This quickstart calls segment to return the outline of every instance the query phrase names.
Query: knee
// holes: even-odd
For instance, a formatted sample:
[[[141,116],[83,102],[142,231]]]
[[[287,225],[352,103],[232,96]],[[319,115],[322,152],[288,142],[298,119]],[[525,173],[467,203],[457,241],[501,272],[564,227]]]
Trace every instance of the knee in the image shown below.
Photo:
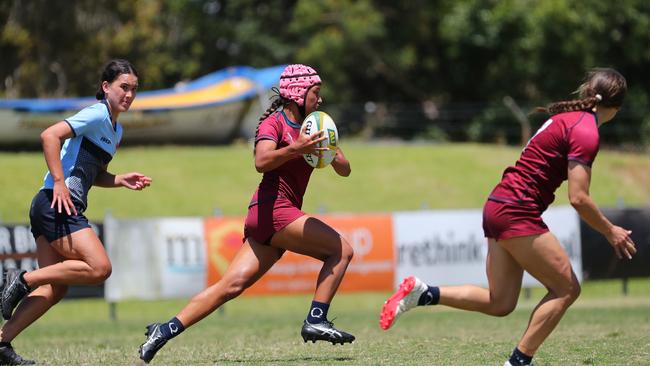
[[[491,308],[491,315],[498,317],[504,317],[508,315],[514,311],[516,307],[516,301],[505,301],[503,302],[499,302],[494,304]]]
[[[581,287],[579,282],[575,279],[558,289],[552,291],[556,296],[556,297],[560,298],[564,300],[564,306],[567,308],[576,301],[579,296],[581,292]]]
[[[237,297],[242,294],[247,287],[246,281],[241,278],[233,278],[225,281],[224,286],[224,296],[227,301]]]
[[[576,280],[574,280],[570,285],[566,292],[565,298],[566,296],[568,303],[568,305],[571,305],[579,296],[581,292],[581,287],[580,283]]]
[[[354,251],[351,245],[344,240],[342,240],[341,245],[335,248],[330,248],[330,250],[322,254],[319,259],[323,261],[327,261],[339,263],[350,263],[354,255]]]
[[[91,268],[90,276],[93,284],[99,284],[104,282],[111,275],[112,271],[112,267],[111,262],[107,261],[100,263],[94,264]]]
[[[344,261],[349,262],[353,259],[354,254],[354,250],[351,245],[350,246],[347,242],[343,242],[341,256]]]

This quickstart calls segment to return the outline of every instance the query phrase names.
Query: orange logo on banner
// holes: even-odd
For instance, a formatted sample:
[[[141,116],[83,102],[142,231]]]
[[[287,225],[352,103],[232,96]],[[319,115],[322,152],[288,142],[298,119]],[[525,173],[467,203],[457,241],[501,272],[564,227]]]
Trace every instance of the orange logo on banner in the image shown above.
[[[243,217],[235,219],[231,218],[226,219],[222,218],[209,218],[204,220],[206,247],[206,257],[208,258],[207,269],[207,286],[216,283],[223,275],[242,244],[244,221]]]
[[[392,291],[395,267],[392,220],[390,215],[374,215],[342,216],[328,215],[318,217],[339,232],[354,248],[354,257],[339,288],[340,291]],[[273,294],[303,292],[313,292],[322,262],[309,257],[287,251],[280,260],[254,285],[244,293],[249,294]],[[208,262],[207,276],[208,286],[218,281],[242,244],[243,219],[210,218],[205,220],[205,232]]]

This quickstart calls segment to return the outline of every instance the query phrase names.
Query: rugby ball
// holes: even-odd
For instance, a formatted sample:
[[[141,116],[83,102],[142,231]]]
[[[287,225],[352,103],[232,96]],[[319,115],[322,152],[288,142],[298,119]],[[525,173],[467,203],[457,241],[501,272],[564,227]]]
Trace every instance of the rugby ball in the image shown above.
[[[323,141],[318,144],[319,147],[325,147],[329,149],[326,151],[321,151],[316,154],[304,154],[303,156],[306,162],[313,168],[324,168],[332,162],[335,156],[338,144],[338,132],[335,124],[332,118],[327,113],[320,111],[316,111],[309,114],[305,119],[300,130],[311,136],[319,131],[324,131],[323,136],[326,137]]]

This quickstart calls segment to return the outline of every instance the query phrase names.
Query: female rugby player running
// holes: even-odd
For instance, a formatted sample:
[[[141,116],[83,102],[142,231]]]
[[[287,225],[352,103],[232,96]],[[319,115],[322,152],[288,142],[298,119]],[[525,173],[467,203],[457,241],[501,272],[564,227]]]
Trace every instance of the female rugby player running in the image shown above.
[[[630,258],[637,251],[628,230],[612,224],[601,212],[590,196],[591,168],[599,148],[598,127],[614,118],[622,104],[627,90],[626,79],[614,69],[592,69],[579,89],[580,99],[554,103],[542,110],[552,115],[527,144],[515,166],[506,169],[500,182],[489,196],[483,210],[483,230],[488,239],[487,272],[489,289],[469,285],[445,287],[428,286],[414,276],[404,279],[397,292],[386,301],[381,312],[380,326],[385,330],[392,326],[400,315],[416,306],[440,304],[464,310],[476,311],[495,316],[505,316],[515,309],[520,291],[523,271],[527,271],[547,288],[548,292],[532,312],[527,329],[505,366],[532,365],[532,357],[556,326],[567,309],[578,297],[580,288],[567,254],[540,217],[554,199],[554,191],[567,179],[570,202],[584,221],[607,238],[618,257]]]
[[[301,208],[308,181],[313,170],[301,156],[306,153],[317,153],[326,149],[317,147],[319,142],[325,139],[321,132],[311,136],[300,132],[301,123],[308,114],[316,110],[323,100],[319,96],[321,79],[314,69],[306,65],[294,64],[286,67],[280,77],[279,95],[261,118],[255,135],[255,168],[264,175],[248,206],[248,215],[245,221],[243,245],[220,280],[197,295],[174,317],[167,322],[150,324],[146,330],[147,341],[140,346],[139,357],[148,363],[166,342],[211,313],[226,302],[240,295],[244,290],[252,285],[277,262],[286,250],[305,255],[321,260],[323,264],[316,283],[316,288],[312,303],[301,329],[301,335],[305,342],[321,340],[342,344],[352,342],[355,338],[350,334],[336,328],[327,317],[330,304],[353,256],[353,249],[346,240],[327,224],[303,212]],[[340,176],[348,176],[351,171],[350,164],[339,148],[331,166]]]
[[[31,230],[36,241],[39,269],[29,272],[9,268],[5,275],[5,285],[1,294],[0,305],[3,318],[8,320],[0,330],[0,364],[33,364],[15,353],[10,343],[21,332],[40,317],[65,296],[69,284],[101,284],[111,275],[111,263],[100,240],[92,229],[83,213],[87,207],[87,196],[91,186],[112,187],[124,187],[135,190],[141,190],[151,185],[151,178],[136,172],[114,175],[106,170],[121,140],[122,128],[118,121],[118,116],[129,109],[135,97],[138,86],[138,73],[128,61],[116,59],[109,62],[103,71],[96,97],[99,102],[83,109],[76,114],[47,128],[41,135],[44,154],[48,169],[43,186],[33,199],[30,211]]]

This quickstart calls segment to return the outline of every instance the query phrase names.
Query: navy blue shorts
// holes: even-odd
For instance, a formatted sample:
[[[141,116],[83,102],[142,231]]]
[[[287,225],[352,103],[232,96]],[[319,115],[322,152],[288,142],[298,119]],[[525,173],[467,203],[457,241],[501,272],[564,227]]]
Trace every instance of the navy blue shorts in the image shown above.
[[[80,230],[91,227],[87,219],[83,214],[75,215],[68,215],[63,208],[63,213],[56,212],[56,208],[51,208],[53,193],[52,189],[43,189],[36,194],[32,202],[30,212],[30,221],[32,233],[35,239],[43,235],[50,243],[60,238]],[[75,204],[77,212],[81,212],[82,206]]]

